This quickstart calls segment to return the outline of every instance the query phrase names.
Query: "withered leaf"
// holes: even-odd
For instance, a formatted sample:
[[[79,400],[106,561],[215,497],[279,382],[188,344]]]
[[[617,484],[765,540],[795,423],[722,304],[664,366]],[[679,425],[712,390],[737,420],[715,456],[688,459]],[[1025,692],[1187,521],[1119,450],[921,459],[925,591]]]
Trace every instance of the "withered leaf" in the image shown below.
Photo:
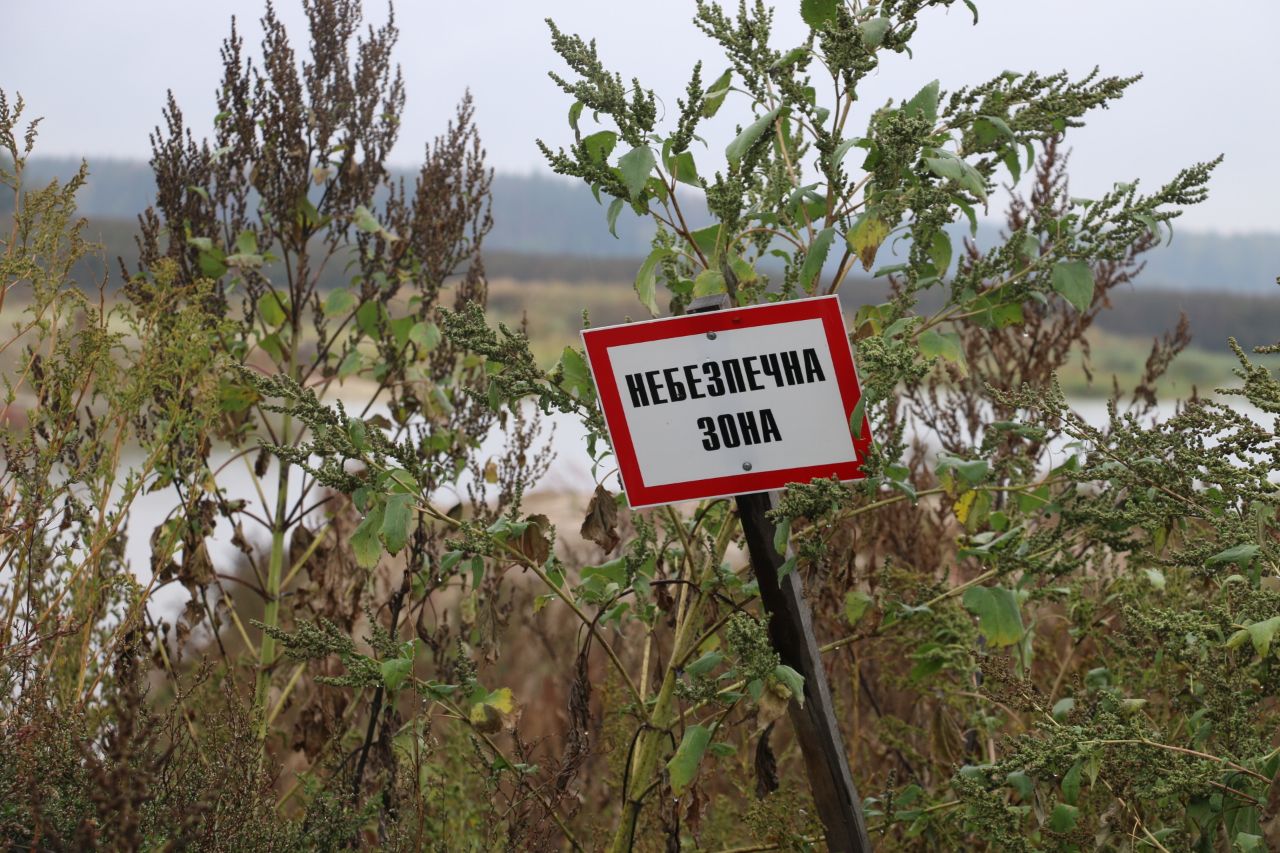
[[[607,552],[613,551],[621,541],[617,529],[617,506],[613,495],[601,485],[597,486],[588,507],[588,511],[580,530],[581,535],[586,539],[599,545]]]
[[[777,790],[780,784],[778,775],[776,758],[770,746],[770,738],[775,724],[770,723],[761,734],[757,744],[755,756],[756,790],[756,797],[762,799]]]
[[[546,515],[536,514],[525,518],[528,525],[518,539],[511,543],[515,549],[525,556],[533,563],[540,566],[544,564],[550,555],[551,544],[545,532],[551,529],[551,524]]]
[[[188,548],[178,571],[178,578],[187,588],[207,586],[214,581],[214,568],[208,550],[206,541],[202,539],[194,548]]]

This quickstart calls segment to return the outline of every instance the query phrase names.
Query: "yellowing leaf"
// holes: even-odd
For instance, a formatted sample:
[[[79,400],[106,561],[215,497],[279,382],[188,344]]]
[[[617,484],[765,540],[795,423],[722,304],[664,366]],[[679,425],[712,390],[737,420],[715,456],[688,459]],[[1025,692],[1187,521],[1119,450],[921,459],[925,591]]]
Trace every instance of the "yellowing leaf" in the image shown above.
[[[979,618],[979,628],[991,646],[997,647],[1012,645],[1020,641],[1024,632],[1017,595],[1014,591],[1003,587],[973,587],[965,591],[962,601],[965,607]]]
[[[504,687],[491,692],[484,701],[485,704],[490,706],[505,714],[511,713],[514,709],[514,698],[510,688]]]
[[[979,493],[976,491],[968,491],[957,500],[954,506],[954,511],[958,521],[962,524],[966,524],[976,498]]]
[[[889,224],[874,211],[869,211],[860,217],[846,236],[847,243],[859,258],[865,270],[870,270],[875,260],[878,249],[887,237],[890,230]]]
[[[694,282],[692,295],[695,297],[708,296],[726,292],[726,286],[724,276],[718,271],[708,269],[699,274]]]

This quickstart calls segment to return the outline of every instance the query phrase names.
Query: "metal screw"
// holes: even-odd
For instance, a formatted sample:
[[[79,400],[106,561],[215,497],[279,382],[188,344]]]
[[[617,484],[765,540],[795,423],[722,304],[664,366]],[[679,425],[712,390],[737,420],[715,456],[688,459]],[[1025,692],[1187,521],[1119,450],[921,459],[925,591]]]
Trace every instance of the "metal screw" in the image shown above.
[[[707,333],[707,338],[710,340],[716,340],[717,336],[716,332],[712,331]]]
[[[752,471],[752,464],[749,462],[745,462],[741,464],[744,471]]]

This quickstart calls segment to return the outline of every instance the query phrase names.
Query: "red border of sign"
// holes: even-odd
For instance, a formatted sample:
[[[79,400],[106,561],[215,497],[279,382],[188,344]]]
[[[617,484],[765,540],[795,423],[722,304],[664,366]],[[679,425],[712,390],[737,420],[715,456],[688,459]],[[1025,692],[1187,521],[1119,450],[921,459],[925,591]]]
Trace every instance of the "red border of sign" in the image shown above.
[[[633,509],[684,501],[721,497],[780,489],[788,483],[838,476],[843,481],[863,478],[861,467],[871,443],[870,426],[864,414],[860,438],[854,438],[855,461],[756,472],[653,486],[644,484],[608,350],[623,345],[811,319],[822,320],[847,421],[851,418],[861,394],[838,296],[828,296],[680,316],[585,330],[582,336],[628,500]]]

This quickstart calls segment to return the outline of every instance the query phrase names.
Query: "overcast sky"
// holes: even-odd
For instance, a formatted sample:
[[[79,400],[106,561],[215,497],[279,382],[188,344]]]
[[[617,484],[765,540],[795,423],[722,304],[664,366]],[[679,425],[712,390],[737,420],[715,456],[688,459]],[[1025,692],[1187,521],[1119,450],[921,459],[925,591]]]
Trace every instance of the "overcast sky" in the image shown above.
[[[889,98],[906,98],[935,77],[947,88],[984,81],[1006,69],[1085,72],[1097,64],[1108,74],[1146,74],[1127,97],[1071,136],[1073,195],[1094,196],[1118,180],[1162,181],[1183,165],[1225,153],[1209,202],[1183,218],[1189,228],[1235,232],[1280,230],[1280,182],[1275,143],[1280,134],[1280,54],[1273,39],[1280,30],[1280,2],[1270,0],[977,0],[982,20],[976,28],[966,8],[925,12],[912,59],[894,57],[865,88],[862,101],[869,109]],[[694,60],[705,59],[709,80],[725,67],[712,44],[690,25],[693,0],[496,0],[464,2],[401,0],[396,10],[402,37],[398,51],[409,93],[396,162],[410,165],[426,140],[438,132],[467,86],[476,97],[478,122],[493,166],[508,172],[543,170],[533,139],[567,140],[567,100],[545,75],[559,64],[549,47],[543,17],[554,17],[562,28],[597,37],[605,61],[628,77],[636,73],[673,108]],[[208,128],[219,74],[218,46],[234,13],[254,45],[263,0],[3,0],[7,37],[0,55],[0,88],[23,93],[33,114],[45,115],[38,152],[46,154],[141,158],[148,154],[147,132],[159,121],[166,88],[173,88],[192,125]],[[803,38],[797,0],[778,2],[776,46],[791,47]],[[302,42],[301,0],[276,0],[282,14]],[[727,131],[721,127],[707,134],[714,153],[720,157]],[[371,0],[365,6],[374,22],[385,19],[385,4]]]

